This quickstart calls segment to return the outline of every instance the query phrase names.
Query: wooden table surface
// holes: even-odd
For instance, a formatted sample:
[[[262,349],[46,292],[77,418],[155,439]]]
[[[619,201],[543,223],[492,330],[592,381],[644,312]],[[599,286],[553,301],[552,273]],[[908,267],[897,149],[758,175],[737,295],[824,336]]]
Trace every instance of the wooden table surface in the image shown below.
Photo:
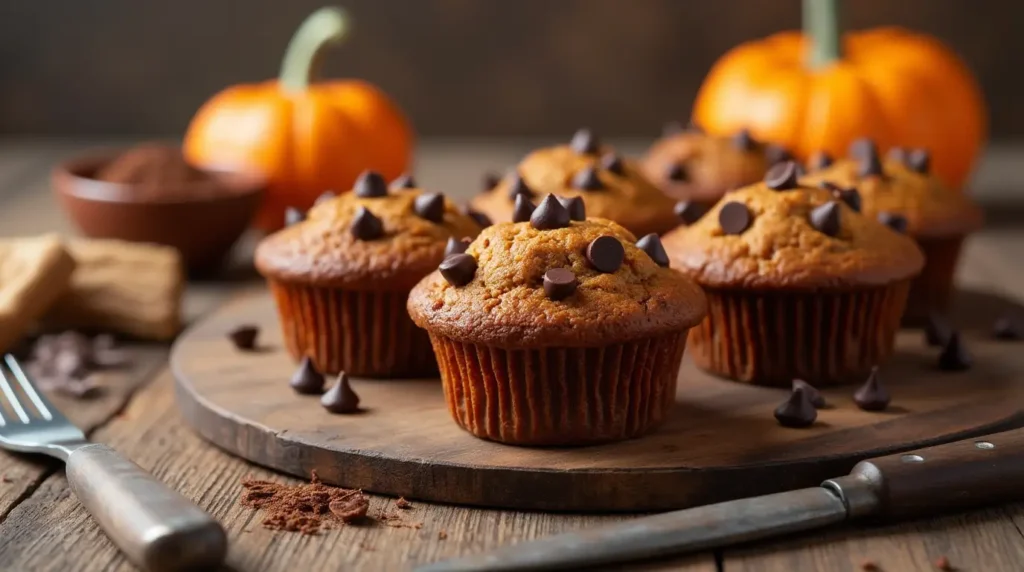
[[[393,527],[378,523],[344,527],[312,536],[263,530],[258,513],[237,505],[243,476],[295,482],[230,456],[201,441],[183,422],[174,403],[171,377],[166,367],[167,347],[156,345],[133,345],[134,364],[129,371],[106,378],[107,391],[91,400],[56,399],[58,405],[96,441],[106,442],[209,511],[226,526],[231,540],[228,570],[404,570],[418,564],[591,525],[630,518],[626,516],[531,513],[481,509],[413,502],[414,509],[400,512],[405,523],[419,527]],[[631,570],[753,571],[860,570],[869,560],[885,571],[935,570],[934,560],[944,555],[957,570],[987,572],[1024,571],[1024,506],[1012,505],[895,526],[846,528],[627,568]],[[70,493],[61,465],[48,459],[0,453],[0,571],[133,570]],[[976,178],[976,194],[990,213],[987,229],[970,240],[960,271],[960,283],[1024,300],[1024,175],[1014,168],[1024,157],[1024,148],[991,149]],[[72,232],[49,194],[48,170],[57,159],[98,142],[0,141],[0,235],[10,236],[51,231]],[[417,177],[427,186],[463,197],[476,190],[483,169],[503,169],[530,147],[530,142],[436,141],[423,144]],[[243,288],[258,287],[258,282],[227,277],[220,281],[191,285],[186,298],[186,313],[193,318],[210,310]],[[369,514],[392,512],[395,498],[373,496]],[[633,142],[622,142],[626,152],[643,148]]]

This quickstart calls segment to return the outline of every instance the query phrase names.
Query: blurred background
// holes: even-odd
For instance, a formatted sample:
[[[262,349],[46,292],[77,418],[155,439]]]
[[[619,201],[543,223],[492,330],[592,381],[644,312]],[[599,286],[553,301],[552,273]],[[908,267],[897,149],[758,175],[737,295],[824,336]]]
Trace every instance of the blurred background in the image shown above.
[[[666,119],[687,116],[700,82],[716,58],[740,42],[799,26],[800,0],[344,0],[355,22],[347,46],[330,52],[323,66],[324,77],[364,77],[392,95],[410,116],[420,134],[427,137],[487,136],[564,137],[584,123],[609,136],[655,136]],[[289,36],[308,14],[325,3],[321,0],[193,0],[171,1],[107,0],[6,0],[0,7],[0,134],[60,136],[180,136],[198,106],[225,86],[275,77]],[[1014,0],[859,0],[844,3],[844,22],[849,29],[896,24],[934,35],[958,51],[980,80],[990,107],[992,138],[1003,141],[1024,135],[1024,109],[1019,103],[1024,3]]]

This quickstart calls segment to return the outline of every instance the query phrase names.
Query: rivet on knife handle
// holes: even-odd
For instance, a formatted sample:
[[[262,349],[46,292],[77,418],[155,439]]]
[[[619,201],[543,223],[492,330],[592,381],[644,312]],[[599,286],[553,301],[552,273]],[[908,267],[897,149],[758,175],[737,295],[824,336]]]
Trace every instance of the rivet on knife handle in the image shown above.
[[[847,476],[827,481],[822,485],[839,493],[847,505],[851,517],[872,516],[894,519],[923,516],[937,512],[1024,500],[1024,444],[1024,428],[1005,432],[863,461]]]

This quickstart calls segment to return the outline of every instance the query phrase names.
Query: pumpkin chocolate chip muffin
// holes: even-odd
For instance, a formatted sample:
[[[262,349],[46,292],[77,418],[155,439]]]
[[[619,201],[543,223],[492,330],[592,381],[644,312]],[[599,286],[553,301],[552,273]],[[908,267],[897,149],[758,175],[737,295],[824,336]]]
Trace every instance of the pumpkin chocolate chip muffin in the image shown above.
[[[708,135],[692,124],[686,129],[668,127],[663,137],[653,144],[641,163],[643,172],[667,195],[684,203],[702,206],[701,214],[729,191],[761,180],[769,166],[781,161],[791,159],[789,153],[777,145],[765,144],[754,139],[747,130],[742,130],[730,137]],[[691,224],[697,219],[689,217],[698,211],[692,208],[679,214],[686,224]]]
[[[631,161],[622,157],[609,147],[601,144],[595,136],[586,130],[579,130],[569,144],[536,150],[527,155],[516,168],[493,187],[473,199],[472,206],[496,222],[513,222],[517,196],[522,195],[534,205],[543,196],[552,193],[563,199],[580,197],[589,215],[613,220],[637,235],[664,232],[676,226],[678,221],[672,212],[674,201],[664,195],[640,173],[639,168]]]
[[[820,185],[838,192],[857,192],[862,212],[908,234],[916,240],[924,253],[926,261],[922,272],[912,284],[905,320],[914,323],[920,323],[931,313],[946,313],[953,289],[954,275],[962,244],[967,235],[981,227],[983,221],[982,210],[962,193],[952,191],[930,172],[930,157],[925,149],[892,148],[884,160],[880,159],[875,145],[870,140],[860,140],[851,146],[851,157],[837,161],[808,175],[804,182]]]
[[[654,429],[674,405],[676,383],[688,330],[703,318],[706,304],[701,290],[688,278],[668,268],[668,259],[657,236],[651,233],[638,241],[627,229],[605,219],[576,220],[554,195],[547,195],[522,223],[501,223],[484,230],[463,253],[449,257],[412,290],[407,307],[415,323],[429,332],[438,361],[449,410],[459,425],[478,437],[518,445],[575,445],[632,438]]]
[[[437,372],[427,335],[413,324],[404,308],[410,288],[435,269],[445,256],[449,240],[476,237],[481,227],[441,193],[426,192],[404,178],[389,189],[380,175],[369,171],[357,180],[354,191],[336,197],[326,196],[305,214],[293,215],[292,224],[262,240],[255,253],[256,268],[268,281],[278,307],[285,343],[295,360],[309,356],[321,372],[333,374],[345,370],[349,375],[383,377],[428,376]]]
[[[797,183],[798,165],[786,161],[771,168],[763,182],[730,193],[696,224],[673,231],[664,237],[664,245],[674,268],[692,278],[706,290],[709,306],[708,317],[689,337],[695,363],[713,373],[748,383],[788,387],[794,378],[823,385],[861,378],[891,354],[912,278],[920,271],[924,259],[914,241],[871,218],[863,216],[826,190]]]

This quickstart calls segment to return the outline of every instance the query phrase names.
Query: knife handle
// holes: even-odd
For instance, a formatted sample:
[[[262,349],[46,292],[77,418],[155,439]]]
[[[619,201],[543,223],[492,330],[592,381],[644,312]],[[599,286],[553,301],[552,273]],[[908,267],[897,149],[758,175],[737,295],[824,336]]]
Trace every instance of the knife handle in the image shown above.
[[[872,515],[895,519],[920,516],[940,511],[1024,500],[1024,428],[863,461],[857,464],[848,476],[827,481],[822,485],[839,494],[847,504],[851,517]]]

